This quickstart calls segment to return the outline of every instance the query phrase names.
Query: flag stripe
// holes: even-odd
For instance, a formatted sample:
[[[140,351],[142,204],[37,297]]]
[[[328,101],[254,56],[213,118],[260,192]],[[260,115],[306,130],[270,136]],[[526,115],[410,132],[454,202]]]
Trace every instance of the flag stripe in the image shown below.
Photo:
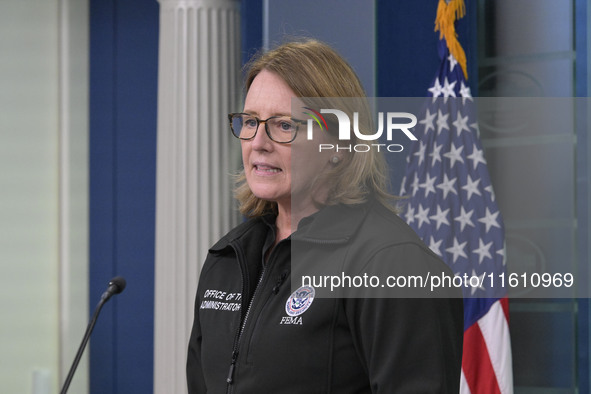
[[[466,378],[463,370],[462,368],[461,374],[460,389],[460,393],[465,394],[471,394],[471,391],[466,380]]]
[[[510,321],[509,316],[509,303],[508,298],[505,297],[500,300],[502,306],[506,321],[508,322]]]
[[[484,392],[492,394],[501,394],[493,367],[490,360],[487,347],[478,324],[474,324],[464,332],[464,344],[462,366],[470,391],[475,393]]]
[[[497,301],[491,307],[487,314],[479,320],[478,324],[486,345],[492,367],[497,378],[497,382],[501,393],[506,394],[514,392],[512,386],[508,384],[513,380],[505,378],[512,375],[512,364],[508,323],[507,323],[501,301]]]

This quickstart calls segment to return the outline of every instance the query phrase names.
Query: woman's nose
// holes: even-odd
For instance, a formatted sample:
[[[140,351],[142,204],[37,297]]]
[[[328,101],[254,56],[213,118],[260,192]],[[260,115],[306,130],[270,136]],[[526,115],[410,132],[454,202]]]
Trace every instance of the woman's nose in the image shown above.
[[[273,143],[273,142],[269,137],[266,132],[265,124],[261,123],[258,126],[255,136],[251,141],[253,149],[260,150],[269,150]]]

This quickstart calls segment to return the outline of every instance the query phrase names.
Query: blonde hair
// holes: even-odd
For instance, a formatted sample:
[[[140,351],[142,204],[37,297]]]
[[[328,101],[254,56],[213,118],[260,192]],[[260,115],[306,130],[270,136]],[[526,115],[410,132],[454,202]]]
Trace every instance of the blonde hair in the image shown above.
[[[317,40],[309,40],[285,43],[268,52],[255,55],[246,66],[245,89],[247,93],[256,76],[263,70],[267,70],[281,77],[298,97],[310,98],[323,97],[330,101],[332,106],[326,108],[345,108],[352,105],[343,100],[338,107],[335,102],[339,98],[357,98],[356,103],[368,108],[365,98],[365,92],[357,76],[349,64],[331,47]],[[359,204],[365,202],[371,194],[383,204],[394,211],[389,201],[395,198],[388,191],[389,178],[385,159],[380,153],[372,150],[367,152],[356,154],[347,151],[338,166],[316,178],[313,182],[327,182],[330,186],[328,197],[323,205],[346,204]],[[258,216],[271,212],[276,212],[277,207],[275,202],[260,199],[254,195],[247,184],[245,174],[241,170],[236,179],[235,196],[238,200],[241,213],[248,217]],[[369,115],[365,121],[360,120],[359,130],[370,131],[371,120]],[[352,136],[351,144],[356,142],[357,137]]]

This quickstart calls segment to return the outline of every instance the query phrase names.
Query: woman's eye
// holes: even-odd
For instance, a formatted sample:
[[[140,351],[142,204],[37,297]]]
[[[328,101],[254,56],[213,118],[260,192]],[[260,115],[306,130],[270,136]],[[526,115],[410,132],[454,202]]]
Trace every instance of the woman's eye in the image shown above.
[[[279,124],[281,130],[287,132],[291,132],[293,128],[293,124],[291,122],[283,121]]]
[[[252,128],[256,128],[257,124],[257,123],[256,119],[252,118],[246,118],[248,119],[244,119],[243,122],[244,127]]]

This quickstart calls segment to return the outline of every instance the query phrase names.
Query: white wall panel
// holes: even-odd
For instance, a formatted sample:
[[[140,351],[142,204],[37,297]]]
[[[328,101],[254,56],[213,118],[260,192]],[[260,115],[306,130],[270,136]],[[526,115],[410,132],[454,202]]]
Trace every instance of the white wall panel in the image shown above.
[[[38,1],[4,0],[0,3],[0,309],[2,320],[0,326],[0,349],[3,360],[0,364],[0,393],[36,393],[57,392],[60,381],[60,360],[71,357],[60,352],[80,340],[83,333],[72,331],[73,341],[64,330],[71,324],[78,327],[87,315],[87,170],[87,114],[85,100],[87,90],[87,2],[76,1],[75,14],[62,15],[66,1]],[[63,258],[66,254],[77,261],[67,267],[70,286],[64,303],[60,303]],[[64,34],[75,36],[77,41],[69,57],[64,57]],[[81,368],[77,392],[85,392],[87,373]],[[72,73],[62,71],[68,64]]]

